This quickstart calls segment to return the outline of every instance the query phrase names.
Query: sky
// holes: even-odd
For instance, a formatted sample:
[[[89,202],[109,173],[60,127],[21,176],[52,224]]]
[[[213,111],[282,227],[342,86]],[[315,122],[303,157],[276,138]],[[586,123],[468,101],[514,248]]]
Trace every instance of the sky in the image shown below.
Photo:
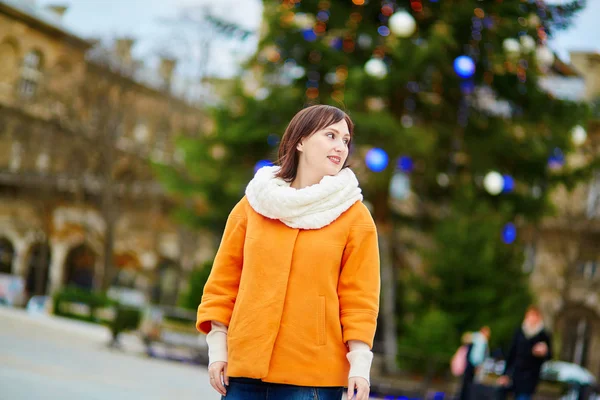
[[[64,17],[64,25],[86,38],[95,37],[109,40],[118,36],[131,36],[139,38],[134,48],[134,56],[148,60],[149,65],[157,62],[156,53],[161,52],[169,52],[192,61],[202,59],[202,28],[197,25],[174,24],[173,19],[181,15],[181,9],[198,9],[202,6],[210,5],[211,12],[221,18],[234,22],[247,29],[255,30],[259,27],[262,13],[262,0],[66,0],[22,0],[33,1],[42,6],[50,4],[64,4],[70,6]],[[568,52],[575,50],[600,51],[600,0],[587,0],[587,7],[577,17],[572,27],[565,31],[559,32],[550,43],[550,47],[557,52],[563,60],[568,61]],[[236,74],[238,62],[253,52],[257,44],[256,35],[243,42],[215,38],[211,43],[208,70],[211,75],[230,76]],[[559,3],[567,0],[548,0],[549,3]],[[180,71],[194,74],[199,71]],[[198,65],[194,61],[186,65]]]

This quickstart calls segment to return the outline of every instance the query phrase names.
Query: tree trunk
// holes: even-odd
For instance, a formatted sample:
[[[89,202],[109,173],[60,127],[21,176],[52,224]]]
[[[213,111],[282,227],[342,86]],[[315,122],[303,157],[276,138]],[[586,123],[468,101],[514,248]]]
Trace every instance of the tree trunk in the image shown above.
[[[378,233],[381,270],[381,305],[380,310],[383,323],[384,357],[384,362],[386,373],[391,374],[397,372],[397,348],[395,302],[395,288],[396,280],[394,276],[392,255],[391,251],[392,229],[389,224],[377,223]]]

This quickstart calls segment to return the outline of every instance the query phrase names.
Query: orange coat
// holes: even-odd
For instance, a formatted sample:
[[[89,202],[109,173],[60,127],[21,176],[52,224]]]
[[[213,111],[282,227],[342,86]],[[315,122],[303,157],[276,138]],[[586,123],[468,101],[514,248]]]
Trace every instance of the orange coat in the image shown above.
[[[293,229],[278,220],[269,219],[255,212],[244,196],[229,216],[221,243],[197,313],[197,329],[206,335],[211,329],[211,321],[219,321],[228,327],[228,376],[233,377],[257,378],[267,382],[307,386],[347,386],[349,366],[346,356],[348,350],[346,344],[349,340],[360,340],[372,347],[378,314],[380,285],[378,244],[375,225],[369,212],[362,202],[357,202],[330,224],[320,229],[311,230]]]

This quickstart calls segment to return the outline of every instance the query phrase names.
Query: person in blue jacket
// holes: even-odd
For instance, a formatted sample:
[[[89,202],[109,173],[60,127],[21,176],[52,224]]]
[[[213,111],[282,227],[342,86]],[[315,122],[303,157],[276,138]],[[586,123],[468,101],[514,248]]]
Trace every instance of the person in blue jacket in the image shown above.
[[[464,372],[460,396],[460,400],[468,400],[472,398],[471,393],[473,384],[476,374],[477,367],[479,367],[486,359],[489,353],[489,349],[488,342],[492,333],[488,326],[484,326],[477,332],[473,332],[471,336],[471,342],[468,346],[466,367]]]

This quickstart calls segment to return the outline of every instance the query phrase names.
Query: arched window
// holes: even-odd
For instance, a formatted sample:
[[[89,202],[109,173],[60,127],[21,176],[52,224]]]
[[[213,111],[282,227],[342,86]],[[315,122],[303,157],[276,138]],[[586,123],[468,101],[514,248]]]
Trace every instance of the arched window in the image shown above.
[[[21,79],[19,89],[20,96],[25,99],[30,99],[36,94],[41,80],[42,60],[42,55],[39,51],[35,50],[27,53],[23,60],[21,72]]]
[[[593,311],[583,307],[577,306],[567,308],[562,314],[561,345],[561,352],[560,356],[563,361],[571,362],[587,368],[594,367],[590,365],[590,362],[594,363],[593,356],[592,342],[594,337],[597,333],[600,321],[597,316]]]
[[[50,246],[46,243],[36,243],[31,250],[28,262],[28,271],[26,283],[26,290],[29,295],[45,295],[48,288],[48,282],[51,259],[51,251]]]
[[[0,273],[10,274],[12,271],[12,266],[15,252],[12,243],[8,239],[4,238],[0,238]]]
[[[96,255],[90,248],[85,245],[81,245],[72,249],[68,254],[65,267],[65,282],[67,286],[76,286],[82,288],[91,290],[93,287],[94,269],[96,262]]]
[[[0,91],[4,91],[4,89],[11,87],[15,82],[18,74],[17,47],[15,43],[11,40],[5,40],[0,43],[0,60],[3,60],[0,64]]]
[[[158,268],[158,281],[157,281],[153,291],[153,301],[160,304],[167,305],[175,305],[177,301],[179,280],[180,270],[178,264],[173,260],[165,258],[162,258],[159,263]]]

